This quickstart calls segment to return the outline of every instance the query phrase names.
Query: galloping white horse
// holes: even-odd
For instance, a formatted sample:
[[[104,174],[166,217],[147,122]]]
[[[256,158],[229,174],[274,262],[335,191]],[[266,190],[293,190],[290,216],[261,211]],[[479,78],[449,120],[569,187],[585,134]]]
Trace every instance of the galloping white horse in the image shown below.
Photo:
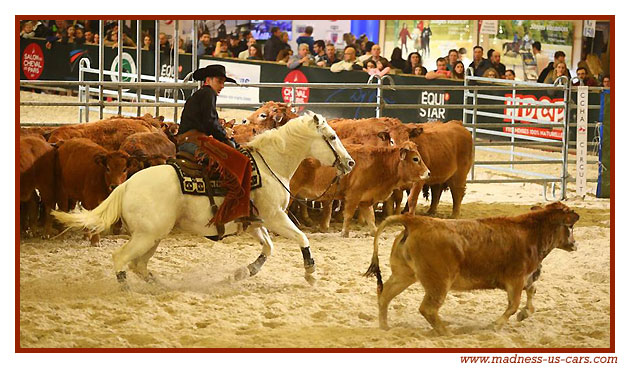
[[[131,235],[130,241],[113,253],[114,268],[118,281],[126,287],[126,266],[146,281],[154,279],[147,269],[147,263],[156,250],[160,240],[167,236],[174,227],[204,236],[217,235],[216,228],[206,226],[212,217],[209,199],[204,196],[182,195],[176,171],[169,164],[147,168],[137,173],[113,191],[108,198],[92,211],[83,210],[75,213],[53,212],[53,216],[70,228],[84,228],[94,232],[101,232],[121,218]],[[354,163],[334,131],[322,115],[308,113],[292,120],[282,127],[265,132],[254,138],[248,145],[257,161],[263,186],[251,192],[251,197],[265,225],[251,226],[247,229],[263,246],[262,253],[255,262],[236,271],[237,279],[255,275],[272,252],[273,244],[265,227],[283,236],[297,241],[301,248],[304,261],[306,279],[312,282],[315,263],[311,255],[308,238],[290,220],[285,212],[290,196],[288,191],[290,179],[303,159],[313,156],[324,164],[336,167],[340,175],[350,172]],[[233,222],[225,225],[226,234],[237,227]],[[214,198],[217,203],[222,202],[222,198]]]

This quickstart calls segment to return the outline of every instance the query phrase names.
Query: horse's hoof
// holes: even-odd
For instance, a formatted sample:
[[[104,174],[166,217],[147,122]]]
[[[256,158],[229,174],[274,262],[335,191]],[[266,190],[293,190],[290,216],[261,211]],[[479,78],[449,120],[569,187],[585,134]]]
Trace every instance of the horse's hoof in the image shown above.
[[[521,310],[517,315],[517,321],[522,321],[530,316],[528,311],[526,310]]]
[[[316,265],[314,262],[313,264],[307,265],[305,265],[305,274],[313,274],[316,270]]]
[[[305,273],[304,277],[307,282],[312,286],[316,286],[315,285],[317,281],[317,278],[311,273]]]
[[[237,269],[234,274],[234,280],[236,281],[240,281],[247,278],[250,274],[250,270],[246,267],[242,267],[238,269]]]
[[[120,291],[125,292],[129,292],[131,291],[130,287],[127,282],[124,282],[119,284]]]

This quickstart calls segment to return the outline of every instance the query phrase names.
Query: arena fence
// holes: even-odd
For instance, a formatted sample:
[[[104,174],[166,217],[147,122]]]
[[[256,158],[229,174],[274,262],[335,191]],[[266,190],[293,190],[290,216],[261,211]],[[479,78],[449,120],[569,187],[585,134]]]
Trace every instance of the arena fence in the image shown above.
[[[395,85],[391,77],[371,76],[367,83],[262,83],[226,84],[225,88],[290,88],[294,106],[311,108],[344,107],[375,108],[375,117],[381,117],[385,109],[435,109],[435,104],[389,104],[383,96],[384,91],[411,90],[440,92],[459,90],[464,91],[463,104],[440,105],[440,109],[459,109],[463,111],[463,125],[472,132],[475,150],[486,151],[507,156],[504,160],[481,161],[475,159],[468,183],[538,183],[543,185],[543,197],[547,200],[547,185],[551,185],[552,196],[556,198],[556,185],[560,184],[562,199],[566,198],[567,182],[572,179],[568,173],[569,163],[574,164],[576,160],[569,160],[569,150],[577,144],[570,140],[570,129],[578,127],[576,123],[571,123],[572,117],[571,110],[578,107],[571,97],[574,89],[566,78],[553,85],[475,77],[468,70],[463,86],[433,86]],[[80,99],[76,102],[55,102],[21,101],[20,106],[78,106],[78,122],[89,121],[90,110],[98,110],[100,119],[108,107],[116,107],[119,115],[123,114],[123,107],[138,107],[136,115],[140,115],[141,107],[155,107],[155,115],[159,115],[159,107],[174,107],[173,121],[178,122],[178,108],[184,106],[184,102],[178,99],[180,91],[199,88],[199,83],[188,81],[192,72],[182,82],[177,78],[161,78],[158,70],[160,53],[155,52],[156,66],[155,75],[142,75],[139,67],[137,74],[124,73],[121,67],[114,72],[103,69],[103,38],[100,38],[99,69],[92,68],[88,59],[80,60],[78,81],[20,81],[21,87],[35,87],[50,86],[72,88],[78,87]],[[376,89],[376,102],[314,102],[298,103],[296,91],[301,88],[320,89]],[[559,109],[563,115],[550,121],[519,116],[517,110]],[[519,134],[518,130],[525,125],[516,122],[526,122],[538,129],[554,129],[561,133],[561,140],[523,134]],[[540,90],[553,92],[562,96],[558,102],[532,101],[518,95],[518,91],[527,91]],[[541,155],[516,151],[516,147],[541,147],[559,150],[558,157],[552,158]],[[558,165],[560,174],[556,176],[529,170],[516,169],[521,165]],[[506,174],[508,179],[476,179],[475,168],[481,168]],[[122,21],[118,23],[118,60],[122,60]],[[231,104],[218,104],[218,107],[243,108],[258,108],[260,104]],[[175,21],[174,49],[178,50],[179,22]],[[84,73],[99,73],[98,81],[87,81]],[[503,91],[511,95],[504,97],[482,93],[486,91]],[[504,123],[484,122],[484,118],[502,118]],[[159,22],[156,20],[155,39],[159,39]],[[141,60],[141,42],[138,42],[137,59]],[[178,53],[174,53],[174,69],[178,67]],[[599,93],[603,88],[589,88],[589,93]],[[481,101],[503,101],[504,104],[481,103]],[[161,96],[161,90],[169,90],[168,97]],[[600,105],[589,105],[587,109],[600,109]],[[193,45],[197,45],[196,32],[193,32]],[[197,60],[196,47],[193,47],[193,60]],[[141,40],[140,21],[136,33]],[[139,82],[127,82],[124,78],[133,78]],[[114,102],[105,101],[105,97],[116,98]],[[152,90],[153,94],[142,94],[143,90]],[[592,142],[588,146],[597,147],[600,142]],[[589,122],[589,127],[595,127],[598,122]],[[105,81],[104,76],[109,76],[113,81]],[[103,27],[102,20],[99,27],[102,35]],[[587,162],[599,164],[596,160]],[[192,65],[193,72],[198,66]],[[587,182],[597,182],[596,178]],[[136,92],[127,92],[133,88]]]

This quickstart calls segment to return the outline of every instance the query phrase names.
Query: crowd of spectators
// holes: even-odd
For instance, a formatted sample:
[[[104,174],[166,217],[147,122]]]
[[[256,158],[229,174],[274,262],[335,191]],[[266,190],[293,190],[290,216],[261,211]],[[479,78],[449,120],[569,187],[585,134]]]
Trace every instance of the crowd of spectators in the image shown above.
[[[346,45],[340,58],[334,45],[321,40],[313,40],[313,26],[307,26],[297,38],[298,49],[295,55],[288,42],[290,37],[278,27],[272,27],[270,31],[271,36],[263,45],[256,40],[250,31],[244,30],[239,33],[228,34],[225,30],[219,33],[218,38],[212,39],[208,31],[199,31],[198,43],[195,47],[199,56],[207,55],[223,58],[237,58],[245,60],[264,60],[286,64],[289,69],[296,69],[305,66],[316,66],[330,68],[331,72],[361,70],[371,75],[406,74],[425,76],[428,80],[441,78],[460,80],[464,79],[466,66],[461,59],[466,52],[466,48],[452,49],[443,57],[437,59],[435,69],[428,71],[423,64],[421,55],[417,52],[409,53],[406,60],[402,57],[401,47],[394,47],[389,60],[383,56],[381,46],[369,40],[367,36],[361,35],[358,39],[351,33],[344,34],[343,39]],[[98,44],[100,37],[98,33],[99,21],[93,20],[32,20],[22,22],[21,38],[45,38],[49,49],[54,42],[77,44]],[[549,61],[542,52],[540,42],[533,42],[532,51],[536,64],[539,83],[554,83],[559,77],[566,76],[576,85],[599,86],[599,81],[593,77],[584,62],[578,65],[577,78],[572,79],[565,60],[566,56],[563,51],[555,52],[553,61]],[[468,66],[475,76],[516,80],[515,72],[501,63],[501,52],[491,49],[484,55],[484,48],[476,45],[473,49],[473,60]],[[118,47],[118,21],[104,21],[104,45],[111,47]],[[163,31],[158,38],[158,44],[162,53],[173,53],[172,41]],[[152,51],[155,47],[155,42],[150,31],[144,31],[142,38],[142,49]],[[125,27],[122,33],[124,46],[136,47],[132,30]],[[192,53],[192,42],[186,42],[180,37],[178,48],[180,53]],[[602,86],[610,86],[610,76],[603,76]]]

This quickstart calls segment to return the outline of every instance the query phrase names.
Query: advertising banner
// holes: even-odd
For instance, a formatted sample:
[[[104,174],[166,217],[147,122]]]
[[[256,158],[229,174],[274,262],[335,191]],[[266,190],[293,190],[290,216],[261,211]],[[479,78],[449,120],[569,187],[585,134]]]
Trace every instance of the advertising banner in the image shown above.
[[[478,22],[473,20],[386,20],[385,25],[385,41],[383,47],[383,55],[389,58],[394,47],[400,47],[405,60],[410,52],[419,52],[422,58],[423,65],[429,70],[434,70],[436,66],[436,59],[447,55],[450,48],[464,51],[463,60],[466,66],[472,60],[473,34]]]
[[[238,84],[247,83],[260,83],[261,65],[252,64],[238,63],[221,60],[213,60],[201,59],[199,62],[199,69],[211,64],[220,64],[225,66],[228,77],[235,79]],[[253,87],[230,87],[223,90],[217,99],[217,103],[259,103],[259,88]]]

